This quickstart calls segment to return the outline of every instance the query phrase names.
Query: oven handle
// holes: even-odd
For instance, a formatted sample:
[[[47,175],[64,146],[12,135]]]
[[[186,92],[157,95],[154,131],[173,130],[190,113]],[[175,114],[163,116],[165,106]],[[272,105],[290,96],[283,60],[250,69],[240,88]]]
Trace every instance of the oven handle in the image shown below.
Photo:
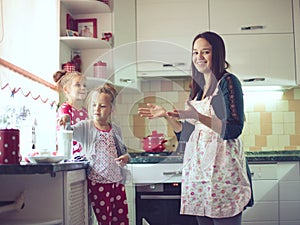
[[[171,171],[169,172],[163,172],[163,175],[169,175],[167,176],[171,175],[180,176],[182,175],[182,171]]]
[[[166,200],[179,199],[182,197],[179,195],[141,195],[140,197],[141,199],[145,199],[150,200],[150,199],[154,200],[158,200],[162,199]]]

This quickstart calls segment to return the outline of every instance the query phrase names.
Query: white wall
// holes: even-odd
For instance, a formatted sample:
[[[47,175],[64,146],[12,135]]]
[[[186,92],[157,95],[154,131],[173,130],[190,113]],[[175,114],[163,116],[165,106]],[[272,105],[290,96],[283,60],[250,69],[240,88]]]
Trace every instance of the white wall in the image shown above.
[[[58,14],[59,8],[59,0],[49,0],[45,1],[39,0],[0,0],[0,58],[13,64],[53,84],[54,84],[52,75],[59,69],[59,33],[58,24],[59,18]],[[13,107],[18,110],[24,106],[30,110],[30,114],[25,121],[19,121],[11,126],[17,126],[21,131],[21,150],[25,152],[29,151],[31,147],[31,129],[32,121],[35,117],[38,123],[37,130],[37,148],[47,148],[55,150],[55,127],[56,121],[55,116],[56,105],[51,106],[51,102],[55,101],[58,102],[58,93],[50,88],[26,78],[19,74],[0,65],[0,93],[1,97],[0,110],[4,110],[8,107]],[[15,88],[22,88],[11,98],[11,91]]]

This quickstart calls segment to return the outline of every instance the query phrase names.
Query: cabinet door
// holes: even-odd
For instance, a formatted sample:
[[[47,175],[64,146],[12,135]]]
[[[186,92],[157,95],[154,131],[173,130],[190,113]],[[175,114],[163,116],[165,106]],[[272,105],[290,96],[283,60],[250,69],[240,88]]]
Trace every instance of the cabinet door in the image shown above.
[[[279,201],[278,194],[279,188],[277,176],[277,164],[250,164],[250,169],[252,173],[253,186],[254,202],[254,206],[246,209],[243,213],[243,225],[250,224],[264,224],[269,225],[274,224],[278,225],[279,217]]]
[[[241,80],[243,85],[254,85],[258,86],[275,85],[287,86],[291,85],[295,85],[296,81],[294,53],[293,36],[292,34],[268,34],[252,35],[222,35],[225,43],[227,55],[227,60],[231,65],[231,71],[238,76]],[[251,78],[261,78],[266,79],[263,81],[252,81]],[[250,78],[250,82],[243,82],[249,80]]]
[[[114,70],[114,82],[116,85],[138,89],[138,84],[136,70],[136,27],[135,0],[123,0],[121,1],[115,1],[114,4],[114,48],[113,52]]]
[[[137,0],[137,34],[138,48],[137,46],[138,68],[139,71],[147,71],[178,70],[190,70],[192,41],[195,35],[201,32],[208,30],[208,0],[163,0]]]
[[[300,0],[294,0],[293,3],[293,7],[294,25],[295,45],[296,52],[296,63],[297,79],[297,83],[299,86],[300,82]]]
[[[254,33],[293,33],[292,4],[291,0],[242,0],[210,0],[210,28],[211,30],[221,34],[231,34]]]
[[[83,169],[77,170],[64,172],[64,218],[65,224],[77,224],[88,225],[88,196],[86,176],[86,171]]]

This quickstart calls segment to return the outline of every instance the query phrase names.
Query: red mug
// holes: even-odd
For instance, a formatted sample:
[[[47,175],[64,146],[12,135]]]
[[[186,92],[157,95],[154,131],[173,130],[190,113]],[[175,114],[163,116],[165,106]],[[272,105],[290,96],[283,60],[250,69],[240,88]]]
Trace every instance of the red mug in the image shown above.
[[[17,129],[0,129],[0,164],[19,164],[21,160],[20,149],[19,151],[20,131]]]

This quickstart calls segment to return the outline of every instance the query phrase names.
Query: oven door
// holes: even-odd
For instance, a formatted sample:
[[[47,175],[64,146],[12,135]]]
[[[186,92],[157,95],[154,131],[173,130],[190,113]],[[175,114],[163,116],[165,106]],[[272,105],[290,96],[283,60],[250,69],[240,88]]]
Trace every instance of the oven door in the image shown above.
[[[150,225],[198,225],[195,216],[181,215],[179,214],[180,208],[180,197],[181,187],[180,183],[166,183],[164,184],[160,184],[140,185],[136,186],[136,225],[142,225],[143,218],[147,220]]]

